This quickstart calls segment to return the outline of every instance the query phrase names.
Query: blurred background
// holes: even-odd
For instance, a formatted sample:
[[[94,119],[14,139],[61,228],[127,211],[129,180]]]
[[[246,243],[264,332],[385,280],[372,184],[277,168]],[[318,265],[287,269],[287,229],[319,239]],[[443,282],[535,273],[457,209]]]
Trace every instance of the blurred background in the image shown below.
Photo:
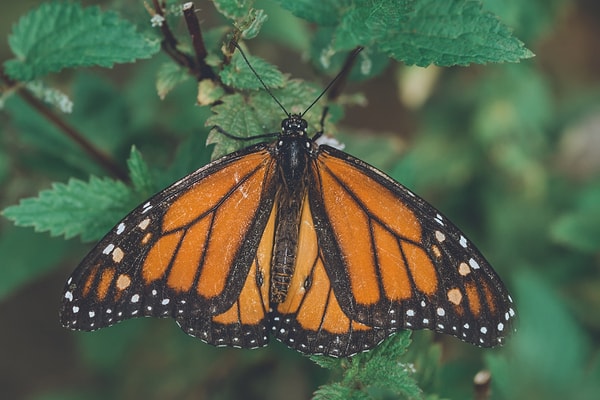
[[[392,62],[373,80],[348,84],[347,97],[362,95],[364,105],[348,107],[337,131],[348,152],[380,168],[428,200],[457,224],[483,252],[512,292],[519,312],[519,330],[502,349],[479,350],[454,339],[417,331],[413,336],[424,353],[433,341],[441,356],[433,374],[422,384],[427,392],[451,399],[474,399],[473,376],[483,368],[492,372],[491,399],[592,399],[600,397],[600,3],[596,0],[486,0],[483,7],[499,16],[537,56],[519,63],[447,68],[414,68]],[[94,333],[74,333],[59,327],[58,307],[65,280],[91,246],[76,239],[66,240],[15,226],[0,218],[0,391],[5,399],[94,399],[119,398],[178,399],[305,399],[330,379],[329,372],[277,342],[262,350],[215,349],[183,334],[172,320],[134,319]],[[84,69],[52,75],[46,83],[67,93],[75,104],[72,114],[64,117],[123,165],[133,143],[156,170],[170,168],[174,176],[181,176],[207,163],[211,152],[205,148],[207,109],[195,106],[196,85],[190,79],[161,101],[154,86],[157,69],[167,58],[163,55],[150,60],[108,69]],[[0,209],[73,177],[88,181],[90,174],[104,177],[107,173],[15,96],[10,97],[0,112]],[[258,39],[248,44],[253,54],[265,58],[286,73],[325,85],[328,81],[311,62],[307,50],[310,27],[270,1],[257,1],[256,8],[264,8],[270,17]],[[0,61],[12,58],[6,38],[17,19],[42,1],[3,2],[0,9]],[[117,4],[124,13],[144,19],[142,2],[87,2],[109,8]],[[209,2],[198,2],[203,29],[222,23]]]

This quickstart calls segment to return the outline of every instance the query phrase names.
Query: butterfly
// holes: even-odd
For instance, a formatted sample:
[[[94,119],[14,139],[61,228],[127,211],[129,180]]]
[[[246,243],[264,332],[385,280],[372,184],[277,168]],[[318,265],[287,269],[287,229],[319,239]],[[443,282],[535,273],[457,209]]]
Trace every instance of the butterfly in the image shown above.
[[[453,336],[477,346],[490,347],[500,344],[512,328],[515,313],[512,300],[500,278],[470,240],[435,208],[381,171],[336,148],[317,143],[322,130],[310,137],[304,114],[286,114],[275,140],[252,145],[208,164],[154,195],[119,222],[86,256],[65,284],[59,316],[64,327],[89,332],[136,316],[173,317],[184,332],[212,345],[251,348],[266,346],[271,336],[302,353],[344,357],[370,349],[400,329],[428,329]]]

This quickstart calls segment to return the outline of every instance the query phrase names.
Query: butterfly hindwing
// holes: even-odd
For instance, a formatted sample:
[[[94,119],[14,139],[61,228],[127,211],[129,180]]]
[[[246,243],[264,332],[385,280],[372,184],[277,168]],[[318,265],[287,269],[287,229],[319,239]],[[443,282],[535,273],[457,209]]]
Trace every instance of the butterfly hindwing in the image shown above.
[[[285,301],[277,305],[273,312],[272,321],[272,330],[276,338],[291,347],[308,354],[324,354],[338,357],[350,355],[371,348],[390,334],[388,330],[369,327],[349,317],[342,309],[324,265],[322,250],[318,242],[309,200],[305,199],[303,203],[296,263]]]
[[[263,289],[256,290],[258,267],[254,254],[270,217],[275,191],[273,158],[263,145],[257,145],[222,158],[186,177],[156,195],[133,211],[105,236],[81,263],[67,282],[61,306],[61,320],[64,326],[80,330],[92,330],[111,325],[125,319],[141,316],[174,317],[186,332],[213,344],[236,345],[240,339],[235,331],[246,324],[244,344],[254,347],[264,344],[267,301]],[[249,299],[254,305],[263,304],[249,320],[243,311],[237,319],[229,311]]]

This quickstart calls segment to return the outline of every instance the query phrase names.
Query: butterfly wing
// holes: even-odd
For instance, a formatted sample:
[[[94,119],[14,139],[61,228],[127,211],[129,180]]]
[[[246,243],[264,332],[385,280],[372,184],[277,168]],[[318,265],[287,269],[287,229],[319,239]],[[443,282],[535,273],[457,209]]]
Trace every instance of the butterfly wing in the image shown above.
[[[338,357],[348,356],[370,348],[384,339],[393,331],[385,329],[377,329],[361,323],[347,313],[343,311],[331,280],[331,276],[326,271],[323,251],[317,238],[317,233],[309,201],[306,197],[303,203],[300,226],[296,263],[285,301],[275,306],[272,312],[272,330],[275,337],[292,348],[306,354],[322,354]]]
[[[303,228],[310,233],[304,237],[307,244],[299,243],[299,254],[308,253],[297,264],[288,299],[277,308],[276,337],[299,350],[336,356],[347,356],[373,347],[390,334],[400,329],[428,329],[455,336],[474,345],[489,347],[499,344],[512,325],[514,314],[512,301],[500,279],[480,253],[455,226],[431,206],[404,187],[373,167],[345,153],[327,146],[320,146],[318,157],[313,161]],[[310,251],[302,250],[304,245],[310,247]]]
[[[212,344],[245,347],[256,347],[267,344],[268,262],[257,257],[257,248],[273,246],[265,232],[273,231],[274,222],[271,215],[275,194],[275,165],[266,145],[260,144],[222,158],[186,177],[156,195],[125,217],[85,258],[69,279],[65,288],[60,314],[62,324],[68,328],[88,331],[111,325],[125,319],[141,316],[174,317],[185,332]]]

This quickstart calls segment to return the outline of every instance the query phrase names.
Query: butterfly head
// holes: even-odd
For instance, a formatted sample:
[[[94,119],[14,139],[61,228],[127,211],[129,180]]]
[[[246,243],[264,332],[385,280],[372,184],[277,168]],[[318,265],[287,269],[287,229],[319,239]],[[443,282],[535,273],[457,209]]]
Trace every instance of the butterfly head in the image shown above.
[[[307,129],[308,125],[306,120],[302,118],[300,114],[291,114],[289,117],[284,119],[281,124],[282,134],[284,136],[307,136]]]

